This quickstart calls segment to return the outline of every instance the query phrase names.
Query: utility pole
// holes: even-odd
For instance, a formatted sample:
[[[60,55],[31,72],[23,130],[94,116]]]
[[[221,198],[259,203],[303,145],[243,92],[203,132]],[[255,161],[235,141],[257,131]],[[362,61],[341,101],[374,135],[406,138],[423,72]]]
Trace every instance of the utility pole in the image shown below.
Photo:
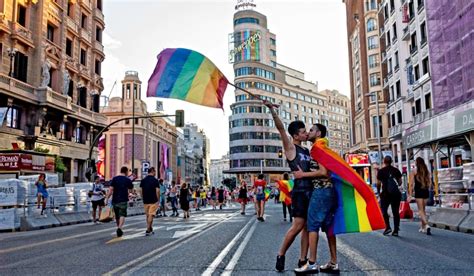
[[[132,174],[134,173],[135,165],[135,124],[135,88],[134,90],[132,86],[132,119],[132,155],[131,168]]]

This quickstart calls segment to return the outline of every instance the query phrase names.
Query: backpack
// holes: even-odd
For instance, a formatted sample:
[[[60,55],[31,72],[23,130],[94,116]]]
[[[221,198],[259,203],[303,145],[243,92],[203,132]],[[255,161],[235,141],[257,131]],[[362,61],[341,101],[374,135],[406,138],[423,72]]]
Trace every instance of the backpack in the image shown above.
[[[400,194],[399,184],[398,183],[394,177],[393,177],[391,172],[390,171],[389,176],[386,182],[386,190],[388,194]]]

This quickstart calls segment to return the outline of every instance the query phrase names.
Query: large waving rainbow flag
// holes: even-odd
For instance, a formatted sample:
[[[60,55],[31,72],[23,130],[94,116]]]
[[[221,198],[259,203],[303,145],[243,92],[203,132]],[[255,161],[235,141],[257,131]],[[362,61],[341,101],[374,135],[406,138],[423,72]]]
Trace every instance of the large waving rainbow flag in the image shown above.
[[[279,180],[277,183],[278,188],[280,191],[280,198],[286,205],[290,205],[292,203],[291,196],[291,192],[293,188],[294,184],[294,181],[292,180]]]
[[[377,201],[372,189],[364,181],[340,156],[329,148],[327,138],[323,138],[316,141],[311,150],[311,157],[331,172],[331,179],[337,192],[338,203],[338,207],[335,214],[333,229],[334,234],[338,234],[354,232],[367,232],[385,228],[385,224]]]
[[[202,54],[188,49],[180,48],[166,48],[158,56],[158,61],[154,71],[148,81],[147,97],[151,97],[174,98],[201,105],[218,108],[223,108],[223,98],[228,82],[226,78],[214,64]]]

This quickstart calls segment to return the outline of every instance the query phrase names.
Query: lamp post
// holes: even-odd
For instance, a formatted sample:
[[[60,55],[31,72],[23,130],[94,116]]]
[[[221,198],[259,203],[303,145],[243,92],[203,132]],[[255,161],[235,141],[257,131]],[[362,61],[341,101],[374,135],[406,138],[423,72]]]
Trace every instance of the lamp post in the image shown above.
[[[379,155],[379,170],[382,166],[382,157],[381,144],[381,140],[380,125],[381,127],[380,116],[379,104],[378,93],[380,91],[375,92],[371,92],[365,95],[368,97],[375,97],[376,107],[377,117],[376,122],[377,120],[377,126],[376,130],[377,136],[378,149]]]
[[[134,173],[135,165],[135,124],[135,90],[132,88],[132,129],[132,151],[131,170],[132,174]]]
[[[12,48],[7,50],[7,53],[10,58],[10,62],[9,77],[12,77],[13,75],[13,60],[18,50],[16,48]]]

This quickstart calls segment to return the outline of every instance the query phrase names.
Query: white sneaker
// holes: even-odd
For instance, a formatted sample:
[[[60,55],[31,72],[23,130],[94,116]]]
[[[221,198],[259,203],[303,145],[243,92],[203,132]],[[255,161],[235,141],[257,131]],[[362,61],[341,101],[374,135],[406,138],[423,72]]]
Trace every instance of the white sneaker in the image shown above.
[[[316,263],[311,265],[308,261],[306,264],[299,268],[294,269],[295,274],[296,273],[309,274],[315,274],[319,272],[319,268],[316,264]]]
[[[339,269],[338,264],[333,264],[332,262],[328,262],[327,264],[320,266],[320,270],[321,272],[330,273],[339,273]]]

